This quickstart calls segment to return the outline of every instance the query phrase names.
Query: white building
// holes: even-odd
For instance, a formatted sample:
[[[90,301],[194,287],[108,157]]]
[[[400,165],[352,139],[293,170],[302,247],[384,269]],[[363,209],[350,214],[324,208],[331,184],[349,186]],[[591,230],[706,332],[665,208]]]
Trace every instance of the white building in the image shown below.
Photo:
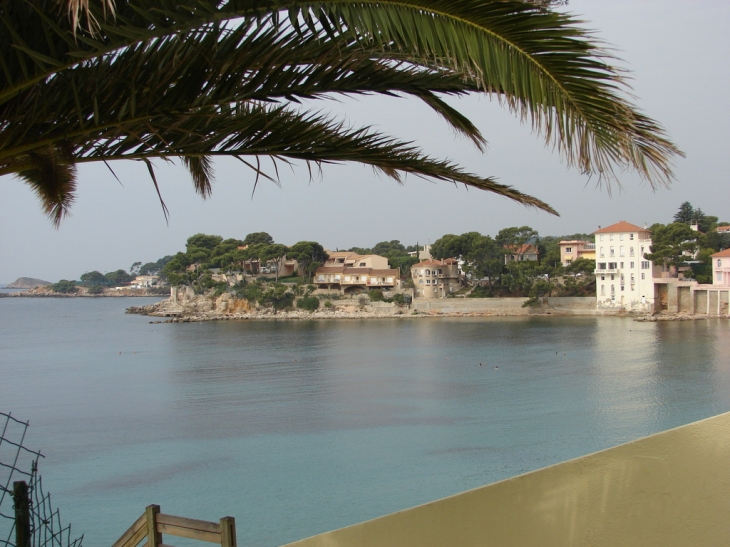
[[[625,221],[621,221],[605,228],[601,228],[595,232],[596,262],[596,283],[597,305],[599,309],[604,308],[648,312],[653,310],[655,295],[653,277],[658,276],[660,269],[656,267],[645,257],[645,253],[650,253],[651,239],[650,231]]]

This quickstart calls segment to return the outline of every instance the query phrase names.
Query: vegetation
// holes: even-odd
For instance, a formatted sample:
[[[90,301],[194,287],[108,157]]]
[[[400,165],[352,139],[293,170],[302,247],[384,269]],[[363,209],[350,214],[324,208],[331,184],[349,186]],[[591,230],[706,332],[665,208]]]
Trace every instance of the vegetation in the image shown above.
[[[77,164],[127,159],[144,162],[156,187],[152,160],[179,158],[190,173],[195,189],[205,198],[212,192],[213,157],[233,156],[252,169],[256,177],[274,178],[264,172],[257,157],[268,156],[273,161],[360,162],[398,180],[407,172],[433,180],[458,182],[552,212],[547,203],[445,160],[433,159],[412,145],[368,128],[351,128],[344,122],[302,107],[299,100],[368,93],[419,98],[480,150],[486,141],[475,125],[443,100],[444,95],[484,94],[495,97],[520,119],[526,119],[570,165],[608,181],[625,168],[635,169],[653,185],[667,184],[673,177],[669,162],[680,152],[664,135],[663,129],[631,104],[625,76],[611,55],[574,16],[554,9],[550,0],[381,1],[370,4],[345,0],[318,3],[190,0],[183,3],[169,0],[7,0],[0,3],[0,12],[5,30],[0,36],[0,59],[4,60],[0,89],[0,175],[15,174],[32,187],[52,222],[59,224],[75,199]],[[59,17],[59,3],[67,4],[69,17]]]
[[[54,292],[68,294],[74,293],[78,291],[75,281],[61,279],[60,281],[50,286]]]
[[[316,311],[319,308],[320,302],[318,298],[313,296],[304,296],[306,297],[299,298],[296,302],[297,308],[303,309],[312,312]],[[325,301],[325,306],[327,304]],[[330,305],[331,308],[331,302]]]

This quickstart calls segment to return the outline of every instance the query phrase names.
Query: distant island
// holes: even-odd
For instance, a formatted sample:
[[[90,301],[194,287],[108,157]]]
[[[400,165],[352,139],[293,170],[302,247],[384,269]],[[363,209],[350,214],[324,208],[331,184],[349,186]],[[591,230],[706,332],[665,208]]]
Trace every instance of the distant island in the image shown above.
[[[39,279],[26,277],[21,277],[12,283],[8,284],[5,288],[16,289],[32,289],[36,287],[43,286],[51,285],[51,282]]]

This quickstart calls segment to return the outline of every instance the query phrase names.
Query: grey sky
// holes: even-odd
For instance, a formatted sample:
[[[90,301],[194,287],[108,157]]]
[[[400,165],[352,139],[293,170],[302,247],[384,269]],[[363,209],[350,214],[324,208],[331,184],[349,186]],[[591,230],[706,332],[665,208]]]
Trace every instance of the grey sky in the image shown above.
[[[575,170],[568,170],[560,157],[495,101],[482,96],[450,101],[476,123],[490,143],[484,156],[466,141],[458,138],[436,116],[416,100],[372,98],[312,103],[313,107],[342,115],[354,126],[370,125],[405,140],[415,140],[430,155],[452,158],[475,173],[492,176],[547,201],[561,213],[560,218],[517,205],[497,196],[444,183],[433,184],[410,176],[402,186],[359,165],[328,166],[310,183],[307,167],[280,168],[282,189],[262,179],[252,200],[254,175],[235,160],[217,160],[213,198],[204,202],[195,193],[183,168],[156,162],[162,192],[172,216],[167,226],[145,166],[130,161],[113,165],[124,186],[120,185],[102,164],[81,167],[78,197],[70,216],[57,231],[41,213],[38,202],[28,187],[11,177],[0,177],[0,283],[25,275],[55,281],[61,278],[77,279],[84,271],[127,269],[135,261],[147,262],[183,249],[186,237],[201,232],[241,238],[253,231],[267,231],[278,241],[289,245],[303,239],[320,241],[326,247],[370,246],[381,240],[400,239],[404,244],[427,243],[446,233],[473,231],[494,235],[502,227],[528,224],[545,236],[591,231],[622,219],[637,223],[668,222],[683,200],[730,222],[730,191],[725,180],[730,169],[728,149],[730,66],[728,59],[730,3],[725,0],[700,0],[691,3],[677,0],[571,0],[569,10],[580,15],[601,39],[613,46],[633,76],[633,88],[641,109],[664,125],[670,136],[688,157],[676,161],[677,180],[671,189],[653,191],[630,172],[621,176],[622,187],[613,186],[612,196]]]

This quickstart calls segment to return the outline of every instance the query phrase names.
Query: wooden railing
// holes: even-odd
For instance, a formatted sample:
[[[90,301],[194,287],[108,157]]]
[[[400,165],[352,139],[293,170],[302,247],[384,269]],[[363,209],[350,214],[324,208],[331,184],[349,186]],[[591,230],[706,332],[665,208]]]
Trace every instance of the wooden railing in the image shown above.
[[[236,547],[235,519],[231,517],[222,517],[218,523],[173,516],[160,513],[160,505],[151,505],[146,508],[145,513],[114,543],[113,547],[137,547],[143,540],[147,540],[142,547],[171,547],[163,542],[163,534],[194,539],[217,544],[223,547]]]

